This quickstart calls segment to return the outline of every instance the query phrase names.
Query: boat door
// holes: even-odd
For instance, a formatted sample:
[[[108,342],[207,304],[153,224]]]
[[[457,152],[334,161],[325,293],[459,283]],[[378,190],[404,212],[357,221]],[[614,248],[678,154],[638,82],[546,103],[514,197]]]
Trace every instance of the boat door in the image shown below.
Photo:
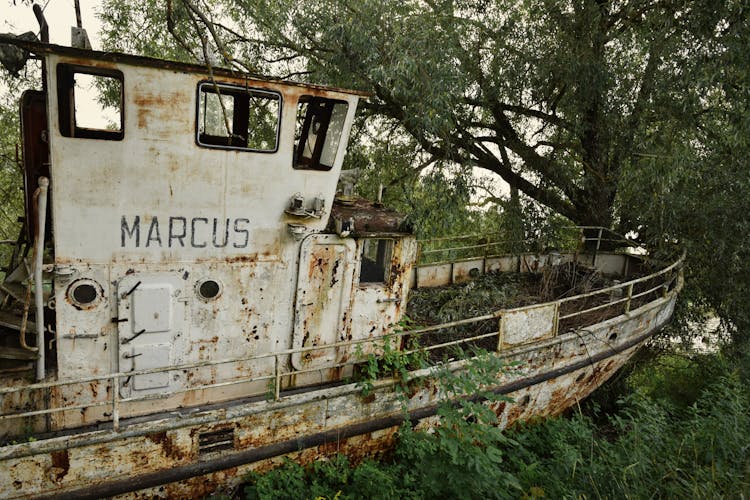
[[[315,347],[342,341],[346,339],[346,333],[350,317],[350,305],[353,274],[356,255],[356,245],[353,239],[344,239],[332,234],[312,234],[303,240],[301,245],[295,306],[293,333],[293,348]],[[306,370],[335,364],[339,356],[339,348],[331,348],[294,353],[291,357],[292,366],[297,370]],[[329,381],[336,373],[327,371],[316,375],[317,381],[303,376],[304,381],[298,377],[296,385]]]

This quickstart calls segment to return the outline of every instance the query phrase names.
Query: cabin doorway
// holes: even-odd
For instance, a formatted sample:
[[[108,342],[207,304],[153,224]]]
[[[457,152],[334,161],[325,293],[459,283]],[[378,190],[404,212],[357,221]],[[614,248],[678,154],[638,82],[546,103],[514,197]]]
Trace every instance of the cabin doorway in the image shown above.
[[[293,338],[293,348],[313,348],[346,340],[350,321],[351,293],[356,253],[356,245],[353,239],[343,239],[335,235],[327,234],[314,234],[306,238],[301,244],[300,259],[296,296]],[[315,371],[315,368],[336,364],[340,356],[339,348],[325,348],[308,350],[291,355],[291,364],[295,370],[314,370],[307,374],[298,375],[293,385],[305,385],[326,382],[340,378],[336,369]]]

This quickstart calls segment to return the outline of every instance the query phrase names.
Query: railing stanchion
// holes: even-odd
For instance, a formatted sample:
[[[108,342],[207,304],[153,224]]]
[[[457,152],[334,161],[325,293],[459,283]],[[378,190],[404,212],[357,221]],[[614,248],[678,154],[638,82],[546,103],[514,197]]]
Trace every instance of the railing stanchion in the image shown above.
[[[279,355],[274,356],[275,362],[275,375],[274,394],[274,398],[276,401],[280,400],[280,395],[281,377],[280,368]]]
[[[634,284],[630,283],[627,288],[627,301],[625,307],[625,311],[626,313],[630,311],[632,297],[633,289],[633,285]]]
[[[113,405],[112,413],[113,429],[115,432],[119,432],[119,404],[120,406],[119,397],[119,375],[115,374],[112,378],[112,407]]]
[[[598,253],[600,249],[601,241],[602,240],[603,228],[599,228],[596,247],[593,258],[592,265],[595,266],[596,264]]]

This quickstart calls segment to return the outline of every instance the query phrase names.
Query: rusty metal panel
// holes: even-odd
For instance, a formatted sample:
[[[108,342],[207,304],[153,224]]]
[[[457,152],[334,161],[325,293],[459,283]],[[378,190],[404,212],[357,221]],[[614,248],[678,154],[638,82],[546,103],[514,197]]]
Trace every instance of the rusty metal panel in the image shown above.
[[[619,254],[599,253],[596,257],[596,266],[604,275],[615,275],[622,276],[625,270],[625,263],[629,256]]]
[[[515,272],[518,268],[519,256],[502,256],[498,257],[491,257],[487,259],[486,268],[488,272]]]
[[[512,346],[529,343],[554,336],[558,310],[558,303],[531,306],[522,308],[503,311],[500,321],[500,348],[506,348]]]
[[[484,259],[473,259],[475,260],[462,261],[454,263],[453,268],[453,283],[459,283],[468,281],[477,277],[484,273]]]
[[[533,273],[540,272],[548,263],[549,256],[544,254],[524,254],[519,257],[520,261],[519,267],[519,271]]]
[[[335,235],[311,235],[303,241],[300,253],[300,264],[297,285],[294,326],[292,346],[296,348],[322,346],[344,340],[350,319],[347,315],[350,305],[356,247],[353,239],[342,239]],[[332,348],[293,354],[291,358],[292,366],[297,369],[312,368],[332,363],[338,356],[338,349]]]
[[[452,269],[452,265],[449,263],[445,264],[437,264],[420,266],[416,268],[417,278],[417,286],[422,287],[433,287],[445,285],[451,283]]]
[[[393,251],[385,283],[359,283],[360,278],[364,240],[359,240],[351,312],[351,324],[348,338],[352,340],[371,338],[389,334],[400,328],[398,324],[406,308],[410,283],[409,279],[417,248],[416,240],[411,235],[393,240]],[[358,348],[347,349],[347,359],[353,359],[359,350],[361,355],[376,352],[371,343]],[[393,339],[394,347],[398,347],[399,339]]]
[[[188,301],[184,288],[184,281],[178,273],[153,274],[147,273],[132,273],[119,281],[117,286],[118,318],[118,360],[117,371],[125,372],[155,368],[162,368],[185,363],[184,353],[189,351],[187,341],[185,305]],[[121,382],[120,393],[125,398],[138,394],[167,394],[185,386],[185,373],[164,373],[130,376]]]

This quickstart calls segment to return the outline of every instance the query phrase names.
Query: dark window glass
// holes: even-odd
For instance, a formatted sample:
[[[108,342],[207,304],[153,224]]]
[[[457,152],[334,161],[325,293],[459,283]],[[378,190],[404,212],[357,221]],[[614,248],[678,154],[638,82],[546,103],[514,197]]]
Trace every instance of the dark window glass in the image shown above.
[[[363,243],[361,259],[360,276],[359,282],[362,284],[367,283],[382,283],[387,280],[393,253],[393,240],[385,239],[366,239]]]

